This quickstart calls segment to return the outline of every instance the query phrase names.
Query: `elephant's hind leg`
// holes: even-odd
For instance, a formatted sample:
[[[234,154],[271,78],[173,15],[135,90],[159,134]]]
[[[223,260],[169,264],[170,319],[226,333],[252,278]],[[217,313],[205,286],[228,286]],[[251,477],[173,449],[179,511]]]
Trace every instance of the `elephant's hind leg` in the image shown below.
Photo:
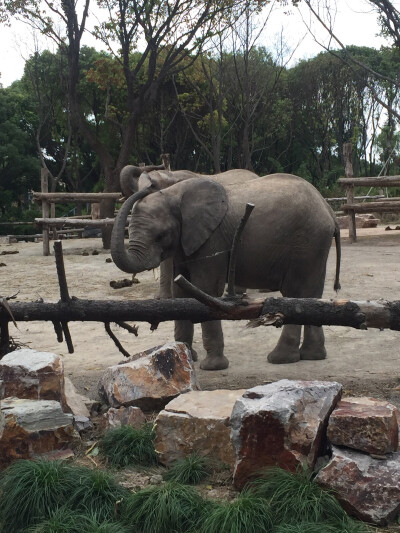
[[[301,326],[297,325],[289,325],[284,326],[278,342],[275,348],[268,355],[268,361],[273,364],[281,364],[297,362],[300,360],[300,352],[299,348],[301,331]]]
[[[304,339],[302,345],[300,349],[300,358],[303,360],[320,360],[325,359],[327,355],[325,347],[325,338],[323,328],[315,326],[305,325],[304,328]]]

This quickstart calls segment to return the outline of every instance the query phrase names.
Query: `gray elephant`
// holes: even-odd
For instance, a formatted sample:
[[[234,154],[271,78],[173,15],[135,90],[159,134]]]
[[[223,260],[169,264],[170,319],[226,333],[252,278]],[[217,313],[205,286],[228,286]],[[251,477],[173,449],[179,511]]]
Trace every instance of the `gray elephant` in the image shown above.
[[[256,174],[250,171],[243,169],[235,169],[213,175],[207,175],[199,174],[186,170],[169,171],[165,170],[163,165],[155,166],[138,167],[133,165],[127,165],[121,170],[120,177],[121,190],[126,198],[139,191],[151,186],[153,191],[164,189],[176,183],[192,178],[208,178],[216,181],[225,186],[243,183],[246,181],[258,178]],[[172,298],[173,274],[173,261],[171,257],[161,263],[160,268],[159,298]]]
[[[244,184],[223,186],[218,182],[203,178],[187,179],[150,195],[147,189],[134,194],[124,203],[117,216],[113,229],[111,253],[115,264],[125,272],[136,273],[156,267],[165,259],[173,256],[175,275],[182,274],[203,291],[216,296],[222,295],[227,275],[229,255],[235,231],[243,214],[246,202],[253,203],[255,208],[244,230],[236,267],[236,283],[242,286],[280,291],[285,297],[321,297],[325,281],[326,263],[333,237],[335,238],[337,259],[335,289],[339,289],[340,253],[340,231],[333,212],[319,192],[311,184],[296,176],[285,174],[274,174],[245,182]],[[284,325],[277,347],[267,356],[270,363],[289,363],[305,359],[324,359],[326,354],[323,330],[319,327],[305,326],[303,342],[300,347],[301,325]],[[209,370],[225,369],[229,363],[224,354],[223,334],[220,320],[202,323],[204,346],[207,354],[200,367]],[[177,321],[175,327],[175,339],[192,345],[194,325],[189,321]],[[132,208],[132,214],[129,229],[129,250],[124,247],[124,229],[127,217]],[[174,297],[187,297],[179,287],[173,286]]]

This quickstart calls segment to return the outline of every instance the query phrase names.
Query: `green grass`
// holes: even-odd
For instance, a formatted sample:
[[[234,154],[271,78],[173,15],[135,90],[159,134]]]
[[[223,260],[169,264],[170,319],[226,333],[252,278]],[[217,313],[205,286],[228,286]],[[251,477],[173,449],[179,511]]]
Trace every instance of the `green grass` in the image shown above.
[[[130,533],[129,529],[120,523],[109,521],[102,521],[95,515],[88,515],[83,513],[79,513],[67,508],[63,507],[58,509],[47,519],[32,527],[25,529],[23,533]]]
[[[132,527],[134,531],[138,530],[142,533],[187,533],[194,530],[205,505],[204,499],[191,487],[173,482],[168,482],[162,485],[147,487],[133,494],[123,502],[122,519]]]
[[[367,526],[360,522],[349,519],[339,522],[332,523],[328,522],[302,522],[295,524],[281,524],[273,530],[273,533],[367,533],[372,531]]]
[[[0,520],[3,532],[14,533],[52,515],[69,497],[75,486],[74,482],[70,475],[72,467],[59,461],[39,461],[19,460],[8,467],[0,476]]]
[[[210,472],[210,460],[206,457],[201,456],[195,453],[193,453],[188,456],[179,460],[174,463],[164,476],[166,480],[184,484],[197,484],[207,477]]]
[[[111,475],[101,470],[93,470],[81,467],[75,469],[74,477],[75,485],[68,501],[69,507],[91,515],[95,515],[99,521],[112,520],[116,518],[119,505],[131,492],[119,485]]]
[[[270,468],[261,477],[253,482],[250,487],[256,494],[268,500],[275,517],[275,522],[289,524],[305,522],[315,523],[320,522],[341,522],[348,517],[335,497],[330,493],[321,489],[319,485],[313,481],[312,474],[305,470],[300,470],[296,473],[292,473],[279,468]]]
[[[225,501],[213,503],[205,510],[198,529],[199,533],[267,533],[273,531],[273,522],[271,509],[265,499],[258,496],[251,492],[245,490],[232,502]]]
[[[131,426],[124,426],[108,431],[100,442],[100,449],[102,453],[107,459],[110,465],[121,468],[131,465],[138,465],[149,466],[157,463],[157,457],[154,446],[154,433],[152,424],[145,424],[140,428],[135,428]]]

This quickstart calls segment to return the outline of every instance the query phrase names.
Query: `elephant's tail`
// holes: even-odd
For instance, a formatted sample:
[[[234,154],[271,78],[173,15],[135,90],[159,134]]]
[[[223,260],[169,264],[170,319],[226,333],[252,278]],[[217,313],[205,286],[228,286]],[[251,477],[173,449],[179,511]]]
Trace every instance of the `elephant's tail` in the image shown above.
[[[339,279],[340,274],[341,254],[340,228],[338,223],[336,219],[335,222],[335,229],[334,234],[336,250],[336,272],[334,285],[334,289],[337,293],[341,288],[340,282]]]

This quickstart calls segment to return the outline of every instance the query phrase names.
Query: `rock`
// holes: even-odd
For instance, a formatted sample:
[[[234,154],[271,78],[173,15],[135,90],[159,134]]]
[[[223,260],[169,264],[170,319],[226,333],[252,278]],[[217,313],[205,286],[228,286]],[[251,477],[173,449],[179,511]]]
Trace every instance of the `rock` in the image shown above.
[[[354,397],[341,400],[330,416],[327,432],[328,437],[333,444],[343,446],[378,455],[394,452],[398,450],[400,412],[395,406],[387,402],[364,397],[358,398]]]
[[[300,464],[313,468],[319,455],[323,455],[325,430],[328,418],[341,396],[342,386],[337,382],[282,380],[270,384],[258,386],[248,390],[235,404],[231,417],[232,441],[236,456],[236,462],[234,472],[234,483],[237,488],[242,488],[246,482],[264,468],[270,466],[278,466],[294,472]]]
[[[93,424],[89,418],[85,416],[78,415],[73,417],[73,421],[74,427],[79,433],[93,429]]]
[[[356,224],[356,228],[364,228],[377,227],[377,224],[381,221],[372,214],[356,214],[355,217]],[[349,220],[347,215],[343,216],[338,216],[336,217],[338,221],[340,229],[349,229]]]
[[[230,438],[230,430],[229,421],[233,406],[238,398],[246,391],[240,390],[193,391],[179,396],[170,402],[159,414],[155,423],[155,446],[160,462],[166,465],[170,465],[176,460],[187,456],[194,452],[210,457],[233,467],[235,461],[235,457]]]
[[[107,432],[110,429],[118,428],[124,425],[129,425],[138,428],[142,426],[146,422],[146,418],[141,409],[137,407],[129,406],[130,407],[111,408],[101,416],[99,423],[100,429]]]
[[[48,352],[42,352],[24,348],[11,352],[3,357],[0,362],[0,378],[3,382],[3,397],[17,397],[22,399],[49,400],[54,400],[61,403],[64,409],[66,407],[63,363],[60,357],[55,354]]]
[[[328,465],[319,472],[315,479],[318,484],[324,488],[334,490],[338,499],[347,512],[367,522],[371,522],[377,525],[384,525],[396,518],[400,510],[400,453],[390,453],[386,460],[376,460],[365,454],[352,450],[333,447],[333,456]]]
[[[88,418],[90,417],[90,413],[87,404],[91,404],[91,400],[82,395],[80,395],[71,381],[68,377],[65,377],[65,394],[66,410],[76,416],[80,416]]]
[[[133,405],[140,407],[144,410],[149,410],[162,408],[173,398],[182,393],[199,389],[195,373],[190,349],[184,343],[172,342],[134,356],[129,362],[109,367],[102,376],[99,385],[99,392],[112,407],[127,406]]]
[[[37,400],[13,398],[6,398],[1,401],[0,422],[0,467],[4,467],[16,459],[28,459],[57,450],[68,448],[76,437],[73,425],[73,416],[62,411],[61,403],[51,400]]]

